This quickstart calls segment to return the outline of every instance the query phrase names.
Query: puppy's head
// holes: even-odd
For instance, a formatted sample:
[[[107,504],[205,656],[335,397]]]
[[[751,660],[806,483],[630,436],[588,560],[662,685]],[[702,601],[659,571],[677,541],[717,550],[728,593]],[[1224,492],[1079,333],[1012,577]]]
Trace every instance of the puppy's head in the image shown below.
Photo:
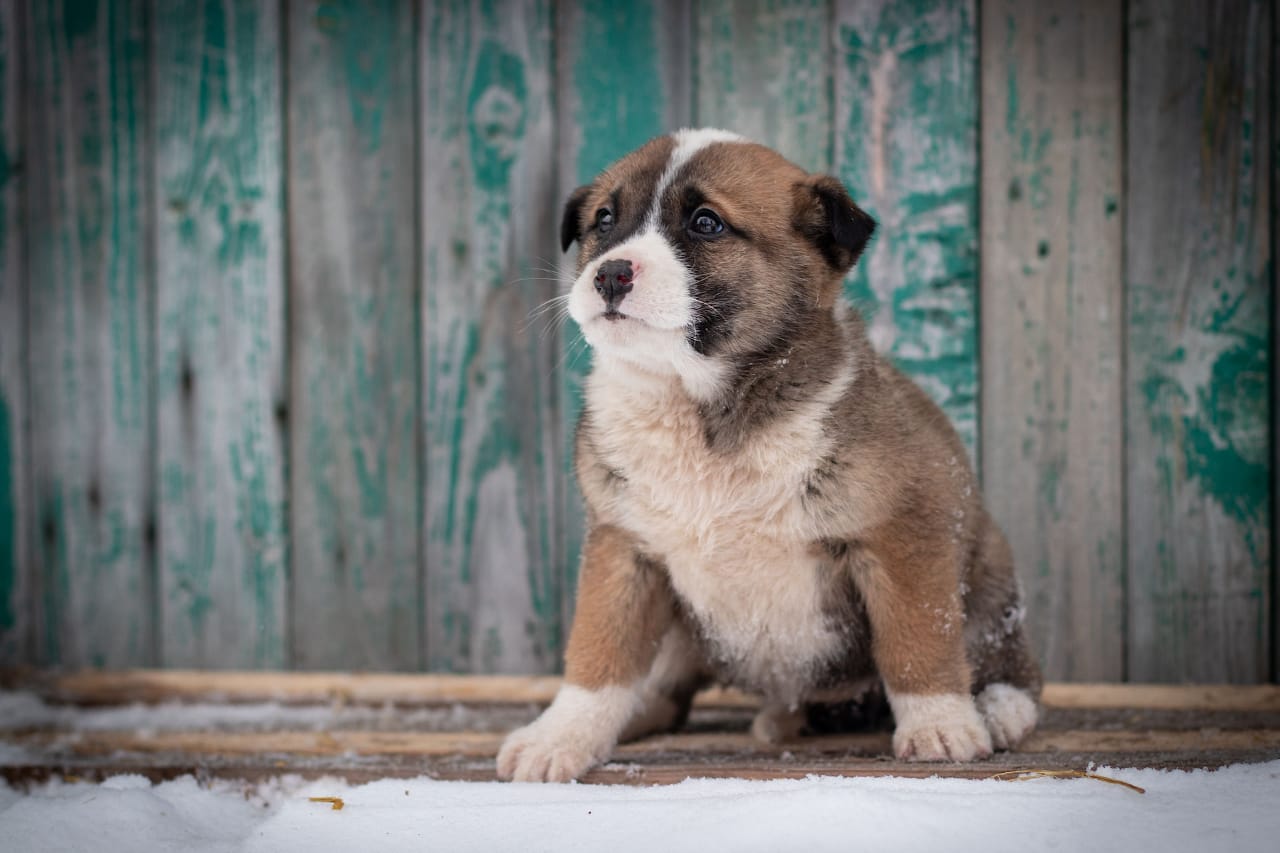
[[[566,204],[561,229],[562,249],[581,244],[568,309],[596,350],[655,372],[708,376],[715,366],[761,350],[785,335],[803,334],[803,323],[817,311],[831,311],[839,293],[841,280],[863,250],[874,229],[874,221],[855,205],[837,178],[806,173],[770,149],[720,130],[685,130],[655,139],[612,165],[593,182],[574,191]]]

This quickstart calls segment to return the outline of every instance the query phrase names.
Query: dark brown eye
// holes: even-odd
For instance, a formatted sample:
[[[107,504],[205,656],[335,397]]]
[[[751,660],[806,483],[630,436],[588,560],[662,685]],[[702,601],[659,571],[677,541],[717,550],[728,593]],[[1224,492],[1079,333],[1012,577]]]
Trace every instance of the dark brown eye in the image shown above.
[[[715,237],[724,232],[724,223],[717,214],[707,208],[699,208],[691,218],[689,228],[694,234],[704,237]]]
[[[613,228],[614,222],[614,216],[612,211],[607,208],[602,208],[597,211],[596,220],[596,228],[600,234],[607,233]]]

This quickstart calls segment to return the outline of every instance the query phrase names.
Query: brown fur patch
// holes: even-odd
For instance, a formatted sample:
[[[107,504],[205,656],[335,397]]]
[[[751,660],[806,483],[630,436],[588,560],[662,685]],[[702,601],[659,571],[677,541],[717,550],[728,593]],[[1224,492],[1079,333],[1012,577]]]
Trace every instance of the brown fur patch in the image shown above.
[[[970,673],[964,651],[962,603],[957,591],[956,561],[954,550],[935,540],[916,540],[909,525],[895,521],[873,532],[862,541],[859,555],[853,559],[854,579],[865,600],[872,633],[872,650],[877,670],[890,693],[918,694],[969,693]]]
[[[674,602],[665,571],[658,562],[639,554],[635,538],[615,527],[598,526],[590,531],[585,545],[574,621],[566,652],[566,682],[589,689],[596,689],[611,685],[629,685],[647,673],[657,653],[659,644],[674,615]]]
[[[632,236],[641,225],[648,211],[653,194],[674,147],[674,141],[668,136],[656,138],[626,157],[613,164],[594,181],[575,190],[565,211],[565,223],[562,229],[562,242],[567,250],[570,235],[581,244],[577,260],[578,273],[591,260]],[[606,208],[614,214],[614,226],[607,232],[596,231],[597,212]]]

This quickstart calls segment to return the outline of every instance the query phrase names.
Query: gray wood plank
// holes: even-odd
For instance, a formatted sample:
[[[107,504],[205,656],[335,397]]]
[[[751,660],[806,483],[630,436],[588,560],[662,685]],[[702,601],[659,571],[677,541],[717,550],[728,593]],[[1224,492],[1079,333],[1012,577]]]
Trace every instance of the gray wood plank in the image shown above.
[[[612,162],[652,138],[692,124],[692,6],[680,0],[629,0],[605,4],[577,0],[558,5],[556,40],[557,70],[556,111],[559,188],[557,203],[562,205],[574,188],[588,182]],[[573,439],[582,401],[582,384],[590,368],[590,352],[575,324],[560,309],[542,312],[532,324],[539,334],[559,331],[560,427],[564,462],[559,485],[558,559],[565,574],[563,602],[563,626],[571,623],[583,531],[583,509],[573,472]],[[632,62],[598,63],[599,46],[621,40],[631,45]],[[552,269],[558,270],[560,293],[566,293],[573,276],[577,248],[571,248]]]
[[[696,117],[699,124],[733,130],[770,146],[811,172],[829,171],[833,160],[831,3],[823,0],[707,0],[695,5],[696,35]]]
[[[1259,1],[1222,4],[1205,0],[1169,5],[1137,0],[1128,6],[1126,269],[1127,301],[1128,642],[1130,679],[1253,682],[1269,677],[1271,590],[1269,395],[1272,140],[1269,119],[1273,107],[1271,3]]]
[[[157,230],[157,511],[159,524],[160,662],[168,666],[280,668],[285,665],[286,496],[283,432],[285,328],[284,312],[280,34],[278,6],[249,0],[194,0],[153,4],[153,76],[156,176],[152,201]]]
[[[977,450],[978,382],[978,152],[977,18],[974,0],[838,0],[835,11],[837,50],[835,59],[836,169],[858,203],[879,222],[878,234],[846,282],[846,293],[866,317],[872,344],[892,357],[944,410],[974,455]]]
[[[32,634],[32,603],[27,554],[30,508],[27,486],[28,478],[26,352],[27,283],[25,265],[26,224],[23,129],[24,101],[22,46],[26,40],[18,3],[0,3],[0,665],[12,665],[29,659]]]
[[[1123,20],[1120,6],[1108,0],[997,0],[982,7],[982,54],[982,437],[983,484],[990,510],[1010,539],[1026,592],[1031,632],[1048,679],[1120,681],[1124,674],[1123,400],[1122,177]]]
[[[33,568],[40,580],[38,662],[124,667],[153,661],[152,576],[154,537],[151,491],[152,445],[150,375],[152,344],[150,317],[153,282],[148,268],[147,165],[150,161],[147,138],[145,2],[100,2],[69,5],[29,2],[25,7],[31,34],[28,44],[30,344],[32,499],[38,538],[33,548]]]
[[[375,3],[292,0],[287,7],[287,188],[289,252],[291,572],[291,662],[295,667],[416,668],[421,662],[419,515],[418,347],[414,175],[414,18],[412,5],[391,0]]]
[[[558,220],[553,103],[553,14],[549,1],[477,5],[431,0],[421,5],[422,142],[423,362],[427,484],[425,501],[427,650],[429,668],[459,671],[528,673],[554,670],[560,658],[563,575],[555,544],[557,487],[561,474],[554,336],[540,334],[528,321],[529,313],[553,295]]]

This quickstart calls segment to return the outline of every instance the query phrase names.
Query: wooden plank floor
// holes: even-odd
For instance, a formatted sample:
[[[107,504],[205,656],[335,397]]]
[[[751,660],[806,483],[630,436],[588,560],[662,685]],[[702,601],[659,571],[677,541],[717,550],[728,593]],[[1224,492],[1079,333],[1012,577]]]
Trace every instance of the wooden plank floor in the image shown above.
[[[534,718],[559,685],[555,678],[481,677],[269,672],[129,671],[67,674],[11,673],[0,675],[0,776],[18,783],[58,775],[94,779],[126,771],[158,779],[184,775],[257,779],[291,772],[310,777],[334,775],[357,781],[389,776],[492,781],[494,756],[507,730]],[[861,709],[860,728],[805,736],[780,745],[759,744],[747,733],[755,700],[734,691],[717,689],[701,695],[684,730],[620,746],[610,762],[588,775],[586,782],[663,785],[694,777],[798,778],[813,774],[986,777],[1012,770],[1083,770],[1094,766],[1188,768],[1280,759],[1280,686],[1055,685],[1045,688],[1041,726],[1018,751],[970,765],[897,762],[890,755],[891,721],[875,708]],[[830,714],[813,718],[817,727],[836,729]]]

